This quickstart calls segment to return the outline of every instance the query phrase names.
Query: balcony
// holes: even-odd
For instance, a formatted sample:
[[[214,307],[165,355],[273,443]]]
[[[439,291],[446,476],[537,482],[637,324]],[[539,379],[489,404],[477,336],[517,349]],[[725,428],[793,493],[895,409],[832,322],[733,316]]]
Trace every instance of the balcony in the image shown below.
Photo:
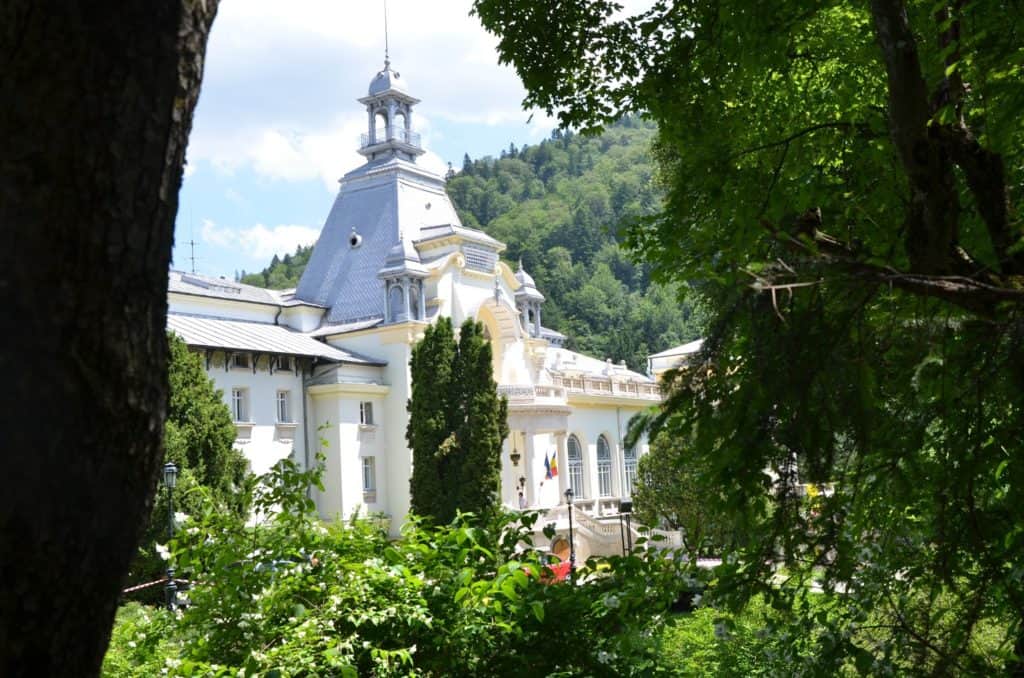
[[[377,128],[374,133],[372,140],[368,133],[364,133],[360,135],[360,150],[373,146],[387,143],[393,141],[418,148],[420,148],[421,141],[421,137],[419,133],[400,127],[395,127],[392,131],[391,137],[389,139],[386,128]]]
[[[556,376],[553,380],[555,385],[561,387],[569,394],[580,394],[613,397],[622,397],[646,400],[661,400],[661,392],[658,384],[632,381],[616,381],[611,379],[587,376],[573,377],[562,377]]]
[[[565,389],[558,386],[537,385],[515,385],[503,384],[498,386],[498,393],[506,398],[510,406],[528,406],[532,405],[545,406],[563,406],[567,403]]]

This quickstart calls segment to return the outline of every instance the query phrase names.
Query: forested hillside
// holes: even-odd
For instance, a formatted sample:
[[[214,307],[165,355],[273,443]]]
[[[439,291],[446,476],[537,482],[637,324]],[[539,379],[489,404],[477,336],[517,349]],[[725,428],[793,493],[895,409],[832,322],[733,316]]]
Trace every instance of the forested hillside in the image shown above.
[[[299,245],[294,254],[286,254],[282,257],[274,256],[269,266],[258,273],[246,273],[244,270],[236,274],[236,279],[247,284],[273,289],[285,289],[296,287],[301,276],[307,264],[312,251],[312,246],[303,246]]]
[[[649,146],[654,126],[630,117],[592,138],[555,130],[551,138],[535,146],[509,147],[498,158],[464,159],[462,170],[449,179],[448,190],[465,225],[481,229],[509,245],[503,257],[515,267],[520,259],[547,298],[544,308],[544,324],[569,336],[568,347],[597,357],[624,360],[633,368],[643,371],[647,355],[697,337],[702,329],[690,306],[679,302],[675,290],[651,282],[646,267],[634,264],[618,245],[618,235],[630,221],[654,212],[661,200],[652,180]],[[273,261],[263,272],[241,276],[243,282],[277,288],[295,287],[311,249],[300,247],[295,253]]]

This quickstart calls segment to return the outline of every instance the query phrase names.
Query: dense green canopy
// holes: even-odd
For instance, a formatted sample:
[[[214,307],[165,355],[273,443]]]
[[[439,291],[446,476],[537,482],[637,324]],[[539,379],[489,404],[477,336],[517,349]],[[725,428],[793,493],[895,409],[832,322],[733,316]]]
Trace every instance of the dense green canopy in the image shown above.
[[[665,210],[630,230],[629,242],[662,281],[694,281],[714,314],[701,368],[676,375],[668,403],[656,425],[674,442],[676,467],[694,470],[707,505],[731,522],[738,538],[735,552],[716,573],[718,594],[736,602],[759,590],[793,614],[790,631],[818,643],[813,671],[832,674],[842,663],[861,672],[989,673],[1020,665],[1024,650],[1024,418],[1024,324],[1024,255],[1019,208],[1024,187],[1024,6],[1019,2],[820,2],[661,1],[639,16],[612,14],[617,4],[604,1],[478,0],[475,7],[486,27],[499,34],[502,58],[514,64],[529,92],[527,103],[557,112],[564,124],[594,130],[628,112],[639,112],[658,123],[657,162],[666,193]],[[812,577],[823,587],[830,612],[808,614]],[[829,483],[826,495],[810,499],[801,490],[804,482]]]

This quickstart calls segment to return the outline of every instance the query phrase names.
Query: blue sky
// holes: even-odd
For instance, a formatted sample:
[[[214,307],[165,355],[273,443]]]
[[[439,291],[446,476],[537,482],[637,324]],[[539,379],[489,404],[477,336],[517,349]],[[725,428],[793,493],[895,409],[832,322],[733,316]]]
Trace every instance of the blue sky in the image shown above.
[[[356,152],[359,134],[366,129],[366,113],[357,101],[383,63],[383,12],[381,0],[224,0],[210,36],[202,93],[196,110],[176,228],[175,269],[191,269],[189,240],[194,240],[197,272],[232,277],[237,270],[261,270],[275,253],[282,254],[315,240],[336,194],[338,178],[364,160]],[[465,152],[474,157],[497,154],[511,142],[535,144],[548,135],[555,123],[539,112],[524,112],[520,105],[525,93],[511,68],[497,65],[496,42],[468,14],[470,0],[389,0],[390,61],[420,100],[412,121],[429,152],[419,162],[441,170],[449,160],[458,170]]]

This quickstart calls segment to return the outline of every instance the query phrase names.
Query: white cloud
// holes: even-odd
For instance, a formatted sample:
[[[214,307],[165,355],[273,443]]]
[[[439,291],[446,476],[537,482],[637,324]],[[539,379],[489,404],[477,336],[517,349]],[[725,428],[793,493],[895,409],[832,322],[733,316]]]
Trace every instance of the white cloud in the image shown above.
[[[201,235],[204,242],[237,251],[253,259],[267,260],[276,254],[281,255],[292,252],[300,245],[309,245],[315,242],[319,234],[319,229],[301,225],[278,225],[272,228],[259,224],[246,228],[234,229],[220,226],[211,220],[204,218]]]
[[[267,179],[300,182],[318,177],[332,193],[341,174],[363,163],[356,150],[367,119],[357,101],[383,62],[383,4],[330,0],[224,0],[210,37],[203,86],[189,148],[189,161],[194,164],[206,162],[225,175],[247,167]],[[475,18],[469,16],[470,0],[427,2],[420,0],[391,0],[388,5],[392,64],[404,76],[412,93],[424,101],[415,112],[414,125],[429,150],[431,142],[456,141],[459,135],[451,128],[461,125],[520,125],[533,140],[549,133],[555,122],[538,113],[529,127],[520,105],[525,93],[512,68],[497,65],[496,38],[486,33]],[[513,139],[502,139],[489,149],[449,148],[450,155],[495,153]],[[432,169],[444,171],[446,163],[430,152],[419,161]],[[451,133],[432,136],[427,116],[432,117]]]

